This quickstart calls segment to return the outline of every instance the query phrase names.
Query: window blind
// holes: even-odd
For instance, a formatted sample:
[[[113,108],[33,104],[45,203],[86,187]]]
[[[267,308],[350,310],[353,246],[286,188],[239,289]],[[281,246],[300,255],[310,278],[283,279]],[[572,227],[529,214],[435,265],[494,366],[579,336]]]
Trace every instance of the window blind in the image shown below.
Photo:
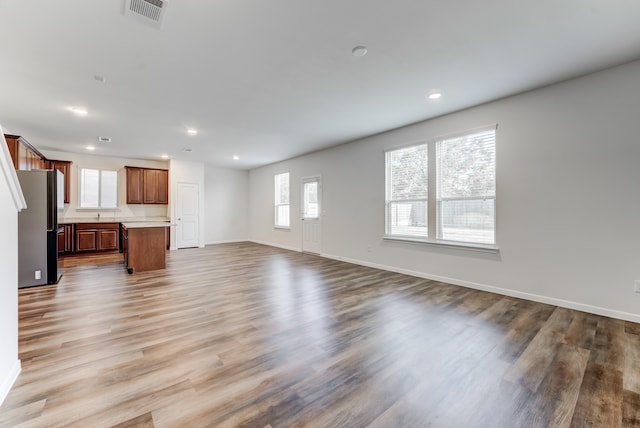
[[[118,192],[117,171],[103,170],[85,168],[81,168],[79,174],[80,204],[80,208],[116,208],[118,203]]]
[[[290,200],[289,173],[288,173],[277,174],[274,179],[275,185],[274,191],[275,199],[275,219],[274,223],[276,227],[290,227]]]
[[[452,138],[442,139],[436,142],[436,167],[437,239],[472,243],[495,244],[495,207],[496,185],[495,140],[495,126]]]
[[[428,148],[427,143],[410,147],[387,151],[385,155],[386,169],[386,234],[392,236],[422,237],[426,238],[428,234],[427,217],[428,182]]]

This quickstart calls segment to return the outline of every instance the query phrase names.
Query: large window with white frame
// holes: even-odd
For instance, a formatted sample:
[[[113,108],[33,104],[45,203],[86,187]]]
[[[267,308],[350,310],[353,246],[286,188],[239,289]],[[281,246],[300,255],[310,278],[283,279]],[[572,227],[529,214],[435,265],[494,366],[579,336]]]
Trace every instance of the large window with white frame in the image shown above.
[[[385,152],[386,153],[386,205],[387,235],[403,237],[427,238],[428,234],[427,214],[428,196],[428,156],[427,143]]]
[[[289,172],[286,173],[276,174],[274,182],[275,206],[274,226],[280,228],[290,228],[290,187]]]
[[[104,208],[108,209],[117,208],[118,204],[118,172],[114,170],[104,170],[88,168],[80,168],[79,173],[79,208],[88,208],[95,209]]]
[[[395,239],[422,240],[428,242],[483,246],[494,246],[496,242],[496,161],[495,141],[496,125],[438,138],[431,142],[390,150],[385,153],[386,167],[386,236]]]

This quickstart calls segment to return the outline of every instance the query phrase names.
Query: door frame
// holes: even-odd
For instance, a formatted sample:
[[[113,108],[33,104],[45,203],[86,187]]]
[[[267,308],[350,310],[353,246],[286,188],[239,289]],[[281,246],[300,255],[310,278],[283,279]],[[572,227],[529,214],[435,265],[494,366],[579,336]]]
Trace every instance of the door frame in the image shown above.
[[[320,230],[319,238],[320,250],[322,249],[323,238],[322,219],[324,211],[323,208],[323,195],[322,174],[316,174],[308,176],[301,177],[300,181],[301,185],[300,190],[300,210],[301,232],[301,245],[300,247],[302,252],[308,252],[314,254],[321,254],[321,251],[317,252],[305,251],[304,244],[304,223],[305,219],[304,214],[304,184],[308,181],[317,181],[318,185],[318,203],[319,207],[317,220],[319,224]]]
[[[201,247],[200,232],[201,224],[201,212],[200,183],[192,181],[176,181],[175,198],[175,207],[174,211],[175,215],[174,217],[175,221],[175,233],[172,237],[172,248],[175,244],[175,249],[188,248],[195,248],[193,247],[179,247],[179,230],[180,227],[178,215],[179,217],[180,186],[186,184],[195,186],[197,200],[196,201],[196,209],[197,233],[196,239],[197,243],[196,247]]]

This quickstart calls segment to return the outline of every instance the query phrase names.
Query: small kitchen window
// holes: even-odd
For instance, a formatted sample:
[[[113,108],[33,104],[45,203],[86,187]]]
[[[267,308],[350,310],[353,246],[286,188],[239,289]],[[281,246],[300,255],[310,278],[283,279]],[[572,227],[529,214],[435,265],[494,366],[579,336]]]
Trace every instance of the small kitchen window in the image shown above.
[[[118,172],[113,170],[105,170],[85,168],[80,168],[79,175],[79,208],[117,208],[118,204]]]

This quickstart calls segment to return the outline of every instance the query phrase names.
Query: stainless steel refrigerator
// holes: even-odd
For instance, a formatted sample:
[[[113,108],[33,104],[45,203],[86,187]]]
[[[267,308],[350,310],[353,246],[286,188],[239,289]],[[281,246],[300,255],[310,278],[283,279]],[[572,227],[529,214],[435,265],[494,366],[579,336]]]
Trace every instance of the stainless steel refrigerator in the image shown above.
[[[28,207],[18,214],[18,240],[19,288],[58,283],[62,270],[59,264],[57,244],[58,223],[58,210],[64,209],[64,176],[57,170],[33,170],[29,171],[16,171]]]

